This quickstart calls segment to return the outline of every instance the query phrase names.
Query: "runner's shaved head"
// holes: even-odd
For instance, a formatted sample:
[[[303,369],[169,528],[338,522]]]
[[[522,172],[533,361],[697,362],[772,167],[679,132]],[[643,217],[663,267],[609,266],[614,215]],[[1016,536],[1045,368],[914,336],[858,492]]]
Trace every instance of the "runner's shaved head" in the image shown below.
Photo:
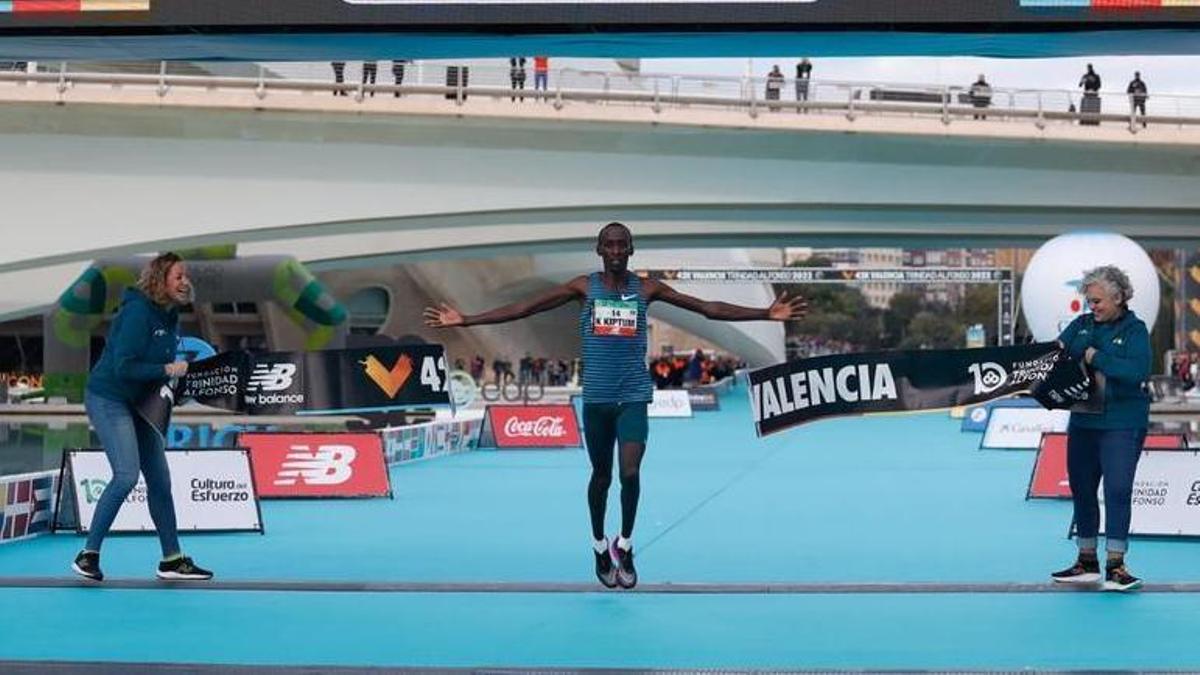
[[[599,231],[597,243],[598,245],[603,242],[606,233],[612,230],[618,230],[624,234],[628,242],[632,245],[632,234],[628,227],[622,223],[613,221],[607,224]]]

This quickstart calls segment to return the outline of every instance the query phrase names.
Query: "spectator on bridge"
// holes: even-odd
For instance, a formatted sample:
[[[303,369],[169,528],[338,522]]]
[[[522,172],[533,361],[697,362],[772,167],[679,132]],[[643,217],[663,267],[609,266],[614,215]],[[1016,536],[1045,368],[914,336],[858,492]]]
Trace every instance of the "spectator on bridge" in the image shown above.
[[[364,61],[363,63],[361,81],[363,85],[369,84],[373,85],[376,84],[378,65],[378,61]],[[371,98],[376,94],[373,90],[370,93]]]
[[[544,91],[548,89],[549,58],[546,56],[534,56],[534,81],[535,91],[539,90]]]
[[[1081,116],[1080,124],[1094,126],[1100,124],[1101,100],[1099,94],[1101,86],[1101,78],[1095,71],[1092,64],[1087,64],[1087,70],[1080,80],[1080,85],[1085,91],[1079,107]]]
[[[980,74],[975,82],[970,87],[969,94],[972,105],[978,110],[972,117],[978,120],[986,119],[986,114],[982,111],[990,106],[992,95],[992,90],[990,86],[987,82],[984,75]]]
[[[1148,90],[1146,85],[1140,76],[1140,72],[1135,71],[1134,78],[1129,84],[1127,88],[1127,93],[1130,97],[1131,105],[1131,112],[1136,115],[1139,114],[1142,118],[1142,124],[1144,128],[1147,126],[1145,118],[1146,114],[1146,103],[1148,96]]]
[[[772,69],[767,75],[765,97],[769,101],[779,101],[785,79],[780,69],[779,65],[774,65]],[[776,103],[774,104],[769,104],[769,109],[773,111],[778,111],[781,107]]]
[[[510,71],[510,87],[512,91],[511,101],[515,101],[519,98],[523,103],[524,97],[523,92],[524,92],[526,80],[526,57],[514,57],[509,59]]]
[[[1098,93],[1102,85],[1100,76],[1095,72],[1093,64],[1088,63],[1086,67],[1086,72],[1081,78],[1079,85],[1084,89],[1085,94],[1089,93],[1094,94]]]
[[[344,61],[332,61],[331,65],[334,75],[335,83],[340,85],[344,83],[344,78],[346,62]],[[333,95],[336,96],[346,96],[347,94],[344,88],[339,87],[334,90]]]
[[[394,81],[394,85],[398,87],[402,85],[404,80],[406,64],[411,61],[407,59],[397,59],[392,61],[391,69],[392,71]],[[399,98],[402,94],[398,91],[394,92],[394,97]]]
[[[809,97],[809,88],[812,68],[812,64],[806,56],[796,65],[796,80],[795,85],[797,102],[806,102]],[[808,113],[808,108],[802,108],[798,106],[797,113]]]

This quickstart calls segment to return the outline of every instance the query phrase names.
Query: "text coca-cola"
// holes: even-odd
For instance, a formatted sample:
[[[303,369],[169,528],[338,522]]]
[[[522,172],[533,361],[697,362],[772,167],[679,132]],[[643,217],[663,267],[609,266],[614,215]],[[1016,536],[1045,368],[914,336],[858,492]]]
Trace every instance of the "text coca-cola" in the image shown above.
[[[505,424],[503,432],[507,435],[517,437],[557,438],[566,435],[562,417],[542,416],[534,420],[523,421],[513,417],[509,418]]]
[[[486,412],[484,433],[481,442],[481,447],[538,447],[542,448],[559,447],[580,447],[582,440],[579,426],[573,406],[564,404],[548,405],[489,405]]]

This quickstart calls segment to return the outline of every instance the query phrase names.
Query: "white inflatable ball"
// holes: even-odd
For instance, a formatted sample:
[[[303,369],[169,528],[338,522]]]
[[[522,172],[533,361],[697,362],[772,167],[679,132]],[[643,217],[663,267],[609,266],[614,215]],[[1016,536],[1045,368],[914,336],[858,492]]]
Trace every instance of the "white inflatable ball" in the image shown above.
[[[1079,284],[1084,272],[1102,265],[1113,265],[1123,270],[1129,277],[1133,290],[1133,297],[1129,305],[1151,330],[1157,317],[1160,298],[1158,277],[1150,257],[1140,245],[1125,236],[1112,233],[1073,233],[1058,236],[1046,242],[1036,251],[1027,268],[1021,286],[1022,310],[1031,332],[1037,341],[1049,341],[1055,339],[1070,321],[1088,309]]]

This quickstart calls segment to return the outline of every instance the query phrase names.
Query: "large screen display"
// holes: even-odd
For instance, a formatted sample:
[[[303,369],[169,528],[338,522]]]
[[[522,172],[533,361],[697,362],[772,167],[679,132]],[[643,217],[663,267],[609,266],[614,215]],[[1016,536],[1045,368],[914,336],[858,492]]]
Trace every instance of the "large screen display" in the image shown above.
[[[353,31],[415,31],[439,26],[489,28],[521,33],[544,31],[547,27],[588,26],[627,29],[677,28],[742,30],[755,26],[795,30],[881,29],[994,32],[1000,30],[1073,30],[1103,28],[1175,27],[1200,23],[1200,0],[794,0],[767,2],[744,0],[660,0],[648,3],[636,0],[526,1],[495,0],[0,0],[0,33],[69,33],[116,34],[206,32]]]

